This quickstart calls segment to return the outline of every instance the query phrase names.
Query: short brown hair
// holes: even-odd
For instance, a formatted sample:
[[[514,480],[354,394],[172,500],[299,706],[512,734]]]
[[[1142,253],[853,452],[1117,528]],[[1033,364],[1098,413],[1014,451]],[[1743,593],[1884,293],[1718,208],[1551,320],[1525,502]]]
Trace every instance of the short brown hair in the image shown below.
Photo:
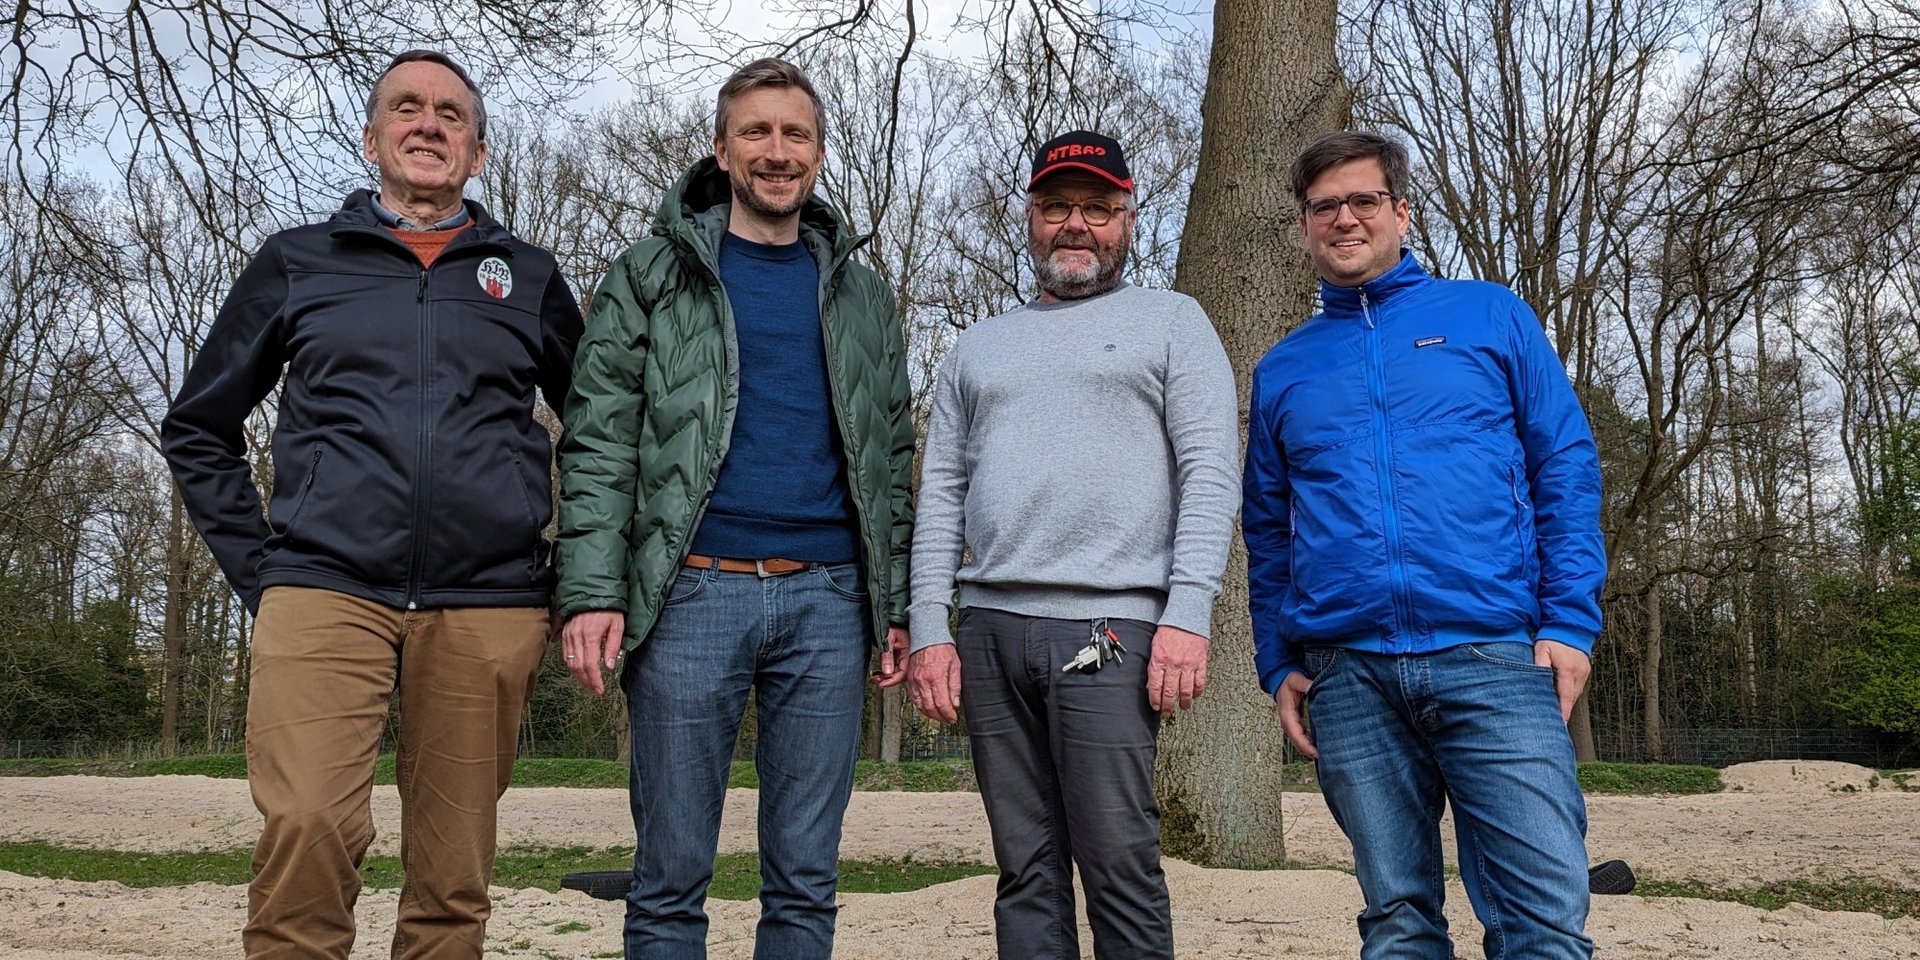
[[[1377,159],[1385,177],[1387,191],[1396,198],[1404,198],[1410,186],[1410,167],[1408,151],[1396,141],[1373,133],[1361,131],[1343,131],[1321,137],[1304,149],[1292,165],[1289,183],[1296,201],[1304,206],[1308,187],[1323,173],[1330,168],[1349,161],[1370,158]]]
[[[369,91],[366,104],[367,123],[372,124],[376,117],[380,87],[391,72],[403,64],[411,62],[428,62],[437,64],[451,71],[462,83],[468,91],[473,101],[476,139],[482,143],[486,140],[487,113],[481,92],[466,70],[451,57],[438,51],[423,49],[413,49],[395,55],[382,71]]]
[[[715,135],[718,140],[726,137],[726,123],[733,101],[749,91],[764,87],[794,87],[807,94],[816,110],[816,136],[823,141],[825,137],[825,114],[821,98],[805,73],[792,63],[776,58],[762,58],[740,68],[723,83],[718,94],[715,121]]]

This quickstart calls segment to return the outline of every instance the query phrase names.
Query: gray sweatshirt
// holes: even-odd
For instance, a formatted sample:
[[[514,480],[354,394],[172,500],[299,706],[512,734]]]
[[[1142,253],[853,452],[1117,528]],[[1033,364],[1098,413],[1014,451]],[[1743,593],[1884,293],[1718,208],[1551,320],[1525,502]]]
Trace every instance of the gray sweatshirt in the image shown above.
[[[957,580],[962,604],[1042,617],[1139,619],[1208,636],[1239,502],[1237,398],[1229,362],[1211,324],[1197,303],[1185,295],[1124,285],[1103,295],[1055,304],[1034,302],[966,329],[941,365],[925,446],[913,544],[909,622],[914,650],[952,641],[948,612]]]

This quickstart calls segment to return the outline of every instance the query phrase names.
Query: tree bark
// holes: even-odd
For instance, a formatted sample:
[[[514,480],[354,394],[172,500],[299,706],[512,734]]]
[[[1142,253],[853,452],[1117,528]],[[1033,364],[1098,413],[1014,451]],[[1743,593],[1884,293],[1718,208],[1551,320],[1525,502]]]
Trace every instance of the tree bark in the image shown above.
[[[1647,619],[1644,657],[1642,664],[1642,699],[1643,723],[1647,753],[1644,761],[1662,761],[1665,756],[1661,710],[1662,623],[1661,616],[1661,593],[1656,584],[1647,594],[1645,601]]]
[[[179,743],[179,708],[182,660],[184,648],[187,545],[183,504],[176,487],[169,498],[168,538],[165,546],[166,592],[163,615],[163,652],[161,686],[162,715],[159,750],[162,756],[175,756]]]
[[[889,688],[880,692],[879,705],[881,716],[878,757],[882,762],[895,763],[900,761],[903,732],[903,720],[902,685]]]
[[[1575,703],[1569,723],[1569,730],[1575,754],[1576,762],[1590,762],[1598,759],[1596,742],[1592,725],[1590,702],[1591,685],[1584,691]]]
[[[1214,37],[1205,97],[1201,154],[1187,214],[1174,286],[1197,299],[1212,319],[1230,358],[1240,387],[1242,432],[1247,418],[1247,390],[1252,368],[1283,332],[1310,316],[1317,296],[1314,276],[1305,258],[1285,172],[1301,148],[1317,136],[1346,126],[1350,96],[1335,59],[1336,5],[1330,0],[1223,0],[1215,5]],[[1236,540],[1213,624],[1209,686],[1205,698],[1163,727],[1157,774],[1166,854],[1208,865],[1244,868],[1276,866],[1285,860],[1281,805],[1284,741],[1271,699],[1258,687],[1248,615],[1245,549]]]

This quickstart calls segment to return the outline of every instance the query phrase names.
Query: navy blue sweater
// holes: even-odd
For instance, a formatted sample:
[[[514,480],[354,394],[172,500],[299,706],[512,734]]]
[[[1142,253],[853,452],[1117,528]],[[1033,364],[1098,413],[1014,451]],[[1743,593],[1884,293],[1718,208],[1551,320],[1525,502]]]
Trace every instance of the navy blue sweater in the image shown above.
[[[857,560],[859,549],[844,455],[834,423],[818,298],[818,267],[803,244],[763,245],[727,233],[720,250],[719,271],[732,310],[739,349],[741,384],[729,447],[705,515],[694,537],[693,553],[750,560],[773,557],[824,562]]]

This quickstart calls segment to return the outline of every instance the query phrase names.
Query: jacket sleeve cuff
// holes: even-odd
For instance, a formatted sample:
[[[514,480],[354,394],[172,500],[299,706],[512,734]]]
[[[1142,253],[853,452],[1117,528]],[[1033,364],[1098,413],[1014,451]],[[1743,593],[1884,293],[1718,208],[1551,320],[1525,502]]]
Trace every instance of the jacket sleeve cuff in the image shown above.
[[[945,604],[926,604],[909,608],[910,652],[916,652],[931,646],[954,643],[955,641],[949,626],[950,610]]]
[[[580,613],[595,611],[613,611],[625,614],[627,606],[625,601],[611,598],[590,596],[569,599],[559,603],[558,612],[562,621]]]
[[[1197,588],[1176,586],[1170,591],[1159,621],[1160,625],[1170,626],[1203,637],[1210,637],[1213,597],[1211,593]]]
[[[1275,698],[1281,686],[1290,675],[1300,671],[1300,667],[1291,665],[1280,668],[1269,678],[1263,678],[1261,686],[1269,698]]]
[[[1590,657],[1597,638],[1593,633],[1549,625],[1543,627],[1535,634],[1535,641],[1548,640],[1558,642],[1574,648]]]

